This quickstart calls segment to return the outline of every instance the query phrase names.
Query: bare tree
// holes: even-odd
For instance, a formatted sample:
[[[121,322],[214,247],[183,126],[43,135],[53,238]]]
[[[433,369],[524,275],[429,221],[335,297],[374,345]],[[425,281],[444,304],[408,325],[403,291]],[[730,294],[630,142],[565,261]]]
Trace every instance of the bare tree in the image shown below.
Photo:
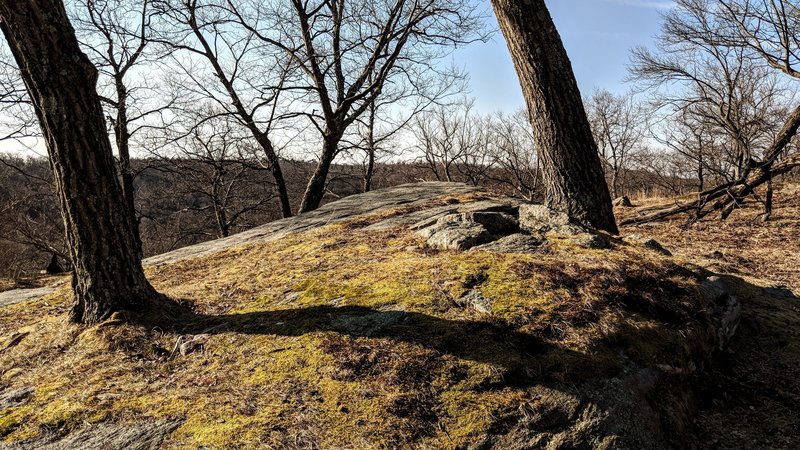
[[[404,147],[397,145],[396,138],[409,132],[416,118],[433,107],[443,105],[448,98],[462,93],[466,90],[466,76],[455,69],[444,72],[419,70],[421,68],[409,68],[409,70],[418,69],[417,85],[412,87],[405,83],[393,83],[383,87],[380,94],[372,99],[365,114],[357,119],[355,129],[355,143],[350,146],[342,146],[341,152],[350,148],[363,152],[363,192],[372,190],[377,160],[383,156],[399,156]],[[344,141],[348,140],[349,136],[345,136]]]
[[[666,27],[659,44],[660,54],[656,55],[645,49],[638,49],[633,54],[632,77],[654,90],[656,105],[684,118],[692,116],[696,125],[709,133],[724,136],[729,145],[720,148],[726,152],[730,170],[729,179],[740,179],[751,159],[761,157],[762,150],[769,145],[787,114],[784,93],[775,76],[752,62],[741,48],[693,45],[682,40],[680,35],[673,35],[677,30]]]
[[[527,112],[522,108],[510,115],[499,113],[489,119],[490,137],[488,142],[491,165],[497,172],[490,172],[489,176],[492,180],[501,184],[511,186],[516,193],[531,202],[539,193],[541,180],[539,159],[536,151],[535,140]]]
[[[441,105],[419,115],[415,118],[412,130],[415,137],[417,148],[423,160],[438,181],[466,181],[476,186],[490,166],[488,147],[488,127],[484,119],[473,112],[474,100],[464,98],[452,105]]]
[[[625,174],[631,168],[630,163],[634,152],[642,145],[647,129],[646,119],[643,109],[635,100],[631,94],[616,95],[606,90],[596,90],[587,102],[588,117],[597,146],[611,180],[610,184],[612,196],[616,198],[626,194],[625,189]]]
[[[800,79],[800,22],[800,5],[794,0],[679,0],[680,9],[684,14],[675,14],[668,17],[670,27],[674,28],[678,34],[689,35],[693,41],[710,43],[716,42],[732,47],[744,48],[772,67],[794,78]],[[716,41],[710,41],[708,31],[713,31],[717,36]]]
[[[190,83],[180,83],[181,89],[196,95],[186,100],[191,103],[205,99],[215,101],[224,114],[234,117],[249,131],[267,160],[269,169],[274,179],[284,218],[292,215],[292,209],[279,155],[270,137],[276,120],[276,108],[288,68],[278,57],[266,55],[258,45],[258,37],[254,30],[235,26],[236,15],[231,3],[221,0],[158,0],[156,4],[163,15],[166,29],[161,41],[189,55],[184,59],[177,57],[173,60]],[[211,69],[211,75],[198,64],[197,57],[205,61]]]
[[[64,261],[70,261],[64,240],[64,226],[58,206],[58,200],[54,192],[52,174],[47,161],[39,158],[25,158],[8,154],[0,154],[0,246],[8,256],[0,259],[0,272],[1,276],[31,275],[45,267],[46,261],[54,255]]]
[[[678,165],[679,176],[697,180],[697,192],[702,192],[710,185],[714,185],[731,180],[732,168],[735,164],[730,151],[730,141],[727,137],[727,133],[723,133],[701,114],[696,113],[691,106],[673,111],[659,123],[651,129],[650,136],[663,147],[663,151],[673,154],[671,161]],[[648,165],[642,166],[653,173],[661,173],[655,167]],[[650,161],[657,162],[657,155]]]
[[[109,111],[108,118],[115,138],[124,202],[134,220],[137,244],[141,252],[141,240],[139,236],[134,187],[135,174],[131,166],[131,138],[147,125],[143,122],[148,116],[162,112],[170,105],[159,102],[153,88],[153,64],[165,54],[151,41],[153,16],[157,13],[153,7],[153,0],[78,0],[69,11],[83,48],[98,69],[99,75],[98,90],[101,99]]]
[[[0,43],[0,114],[4,115],[0,126],[0,141],[19,141],[38,134],[36,126],[36,117],[26,92],[24,84],[12,55],[4,43]]]
[[[201,218],[182,232],[196,234],[205,229],[206,218],[210,218],[216,232],[213,237],[227,237],[235,230],[242,230],[255,225],[244,221],[249,215],[264,210],[273,199],[272,188],[263,179],[264,168],[248,157],[253,151],[245,148],[250,144],[250,139],[228,116],[198,109],[193,114],[181,120],[189,124],[182,130],[171,129],[167,132],[172,135],[179,134],[178,138],[169,138],[168,153],[161,156],[156,169],[173,174],[173,194],[191,199],[177,214],[191,214]]]
[[[73,287],[75,302],[71,315],[72,320],[87,323],[95,323],[120,310],[141,308],[158,295],[145,278],[128,210],[119,202],[121,191],[114,164],[111,144],[107,133],[101,105],[96,91],[97,71],[81,49],[62,2],[58,0],[2,0],[0,4],[0,27],[8,42],[24,80],[45,137],[66,230],[67,241],[73,266]]]
[[[519,76],[536,138],[536,145],[542,164],[546,203],[551,207],[564,212],[583,224],[615,234],[619,231],[614,218],[610,197],[595,144],[570,62],[544,0],[491,0]]]
[[[800,157],[790,154],[793,148],[792,142],[800,126],[800,106],[793,109],[780,104],[782,99],[776,83],[764,85],[764,80],[771,79],[757,64],[776,69],[794,79],[800,78],[795,68],[800,23],[797,18],[797,6],[791,1],[709,0],[679,0],[676,8],[666,15],[662,38],[664,54],[660,56],[641,50],[635,54],[637,75],[657,81],[679,78],[691,82],[705,100],[695,107],[696,112],[716,121],[728,134],[734,146],[735,169],[731,180],[700,193],[697,201],[627,220],[630,224],[663,218],[680,212],[695,211],[695,219],[720,210],[722,218],[726,217],[761,185],[770,185],[774,176],[791,171],[800,164]],[[698,59],[688,63],[680,57],[693,50]],[[782,118],[778,124],[762,122],[773,118]],[[691,71],[692,66],[702,68],[700,72]],[[758,154],[752,150],[760,146]],[[771,210],[769,203],[765,209]]]
[[[637,180],[635,185],[640,195],[649,197],[661,195],[680,196],[685,194],[687,188],[695,192],[696,184],[691,181],[693,164],[687,164],[687,159],[682,153],[675,151],[668,151],[661,147],[644,146],[634,155],[635,167],[640,168],[642,176]]]
[[[362,2],[343,0],[328,0],[310,1],[293,0],[289,2],[251,2],[246,7],[234,8],[242,25],[256,33],[263,42],[281,51],[298,69],[302,79],[294,88],[303,93],[300,101],[310,106],[301,112],[313,125],[321,137],[322,144],[316,169],[310,179],[300,207],[301,213],[318,208],[326,190],[326,182],[333,162],[342,150],[340,144],[349,127],[367,112],[389,81],[418,87],[415,68],[423,67],[427,70],[437,70],[437,62],[457,46],[483,37],[481,11],[469,0],[433,0],[422,2],[395,0],[384,2]]]

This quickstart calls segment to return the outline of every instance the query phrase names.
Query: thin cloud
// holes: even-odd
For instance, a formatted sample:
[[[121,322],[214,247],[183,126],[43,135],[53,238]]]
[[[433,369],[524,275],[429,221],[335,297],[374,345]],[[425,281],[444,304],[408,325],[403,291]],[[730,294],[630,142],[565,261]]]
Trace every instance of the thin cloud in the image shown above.
[[[666,0],[604,0],[607,2],[637,7],[657,9],[669,9],[675,7],[675,2]]]

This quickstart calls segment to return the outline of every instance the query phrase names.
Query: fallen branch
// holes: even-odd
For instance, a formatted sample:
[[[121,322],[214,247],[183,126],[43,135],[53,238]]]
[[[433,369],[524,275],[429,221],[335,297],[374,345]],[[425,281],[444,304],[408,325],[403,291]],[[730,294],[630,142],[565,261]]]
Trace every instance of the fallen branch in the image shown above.
[[[640,224],[660,220],[678,214],[694,211],[694,215],[690,222],[694,222],[714,211],[721,211],[721,218],[726,219],[744,200],[748,196],[754,194],[756,188],[765,183],[769,182],[776,176],[789,172],[800,165],[800,155],[796,155],[783,161],[778,161],[797,133],[800,126],[800,105],[789,116],[773,143],[765,152],[762,161],[750,161],[741,178],[735,181],[729,182],[700,193],[696,201],[682,204],[645,215],[622,220],[619,225],[629,225]]]
[[[724,220],[739,206],[744,198],[753,194],[758,187],[779,175],[787,173],[800,166],[800,156],[796,156],[773,165],[767,165],[759,164],[747,171],[749,173],[747,177],[712,188],[699,194],[697,200],[657,211],[650,214],[630,218],[620,221],[620,225],[636,225],[660,220],[675,215],[683,213],[694,212],[692,222],[696,221],[714,211],[721,211],[721,216]]]

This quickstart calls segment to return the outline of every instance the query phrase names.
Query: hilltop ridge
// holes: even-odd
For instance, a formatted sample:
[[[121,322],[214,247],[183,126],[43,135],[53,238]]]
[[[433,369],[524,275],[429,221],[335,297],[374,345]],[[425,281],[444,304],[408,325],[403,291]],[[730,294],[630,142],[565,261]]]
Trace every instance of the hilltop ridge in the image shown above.
[[[82,442],[102,442],[110,448],[505,448],[664,448],[684,446],[702,400],[697,390],[705,373],[724,352],[737,326],[742,301],[761,289],[739,279],[717,275],[658,248],[645,237],[622,238],[561,225],[531,231],[517,201],[458,184],[428,183],[386,189],[332,203],[314,213],[273,223],[247,233],[148,259],[146,271],[155,286],[171,298],[162,314],[113,318],[93,328],[64,323],[70,301],[67,288],[0,309],[1,435],[7,448],[79,448]]]

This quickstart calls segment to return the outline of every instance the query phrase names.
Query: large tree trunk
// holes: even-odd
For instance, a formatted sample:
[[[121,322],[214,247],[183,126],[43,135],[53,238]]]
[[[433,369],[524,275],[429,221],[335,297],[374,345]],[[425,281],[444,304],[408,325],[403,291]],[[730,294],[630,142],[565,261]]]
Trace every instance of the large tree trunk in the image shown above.
[[[616,234],[618,230],[612,211],[611,200],[595,144],[570,62],[559,35],[543,0],[491,0],[492,4],[518,73],[534,130],[537,148],[541,154],[546,204],[552,208],[566,213],[583,224]]]
[[[111,145],[105,126],[102,109],[96,91],[97,71],[80,49],[61,0],[0,0],[0,28],[7,39],[18,64],[38,117],[47,146],[65,224],[67,241],[74,271],[72,284],[75,298],[71,319],[86,323],[97,323],[116,311],[141,308],[149,300],[158,295],[145,278],[128,211],[121,202],[122,192],[115,168]]]

